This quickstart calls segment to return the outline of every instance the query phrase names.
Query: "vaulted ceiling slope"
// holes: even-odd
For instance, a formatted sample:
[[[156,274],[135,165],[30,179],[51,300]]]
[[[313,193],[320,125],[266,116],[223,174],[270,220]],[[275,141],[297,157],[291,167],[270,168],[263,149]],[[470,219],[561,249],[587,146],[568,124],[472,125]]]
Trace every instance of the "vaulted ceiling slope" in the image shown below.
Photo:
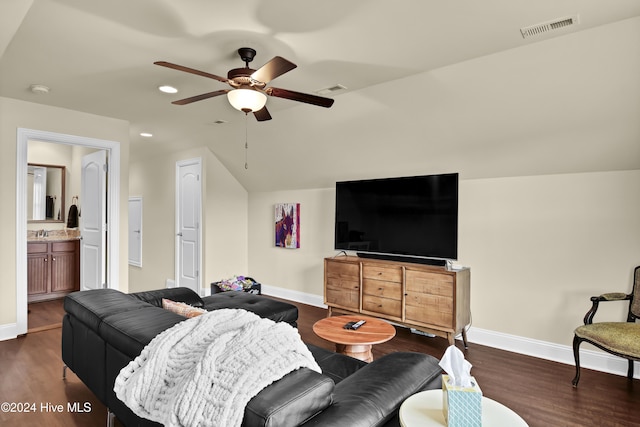
[[[451,2],[436,0],[371,0],[304,2],[294,0],[226,2],[202,0],[110,0],[3,0],[0,4],[0,96],[18,99],[128,120],[131,124],[131,161],[136,161],[156,154],[207,145],[249,191],[329,187],[341,179],[407,175],[458,171],[464,179],[634,169],[640,169],[640,2],[636,0],[462,0]],[[227,87],[218,81],[153,65],[154,61],[164,60],[224,76],[228,69],[244,66],[235,51],[245,45],[257,50],[254,69],[279,54],[299,66],[274,81],[274,85],[310,94],[339,84],[347,88],[325,95],[336,99],[332,108],[326,109],[270,97],[266,103],[274,120],[258,122],[231,107],[223,96],[183,106],[171,105],[174,100]],[[552,21],[557,23],[552,30],[524,37],[520,29]],[[156,89],[163,83],[178,87],[180,93],[167,96]],[[49,94],[36,94],[29,90],[32,83],[49,86]],[[248,170],[245,166],[245,139],[248,143]],[[140,132],[153,132],[153,138],[143,139]]]

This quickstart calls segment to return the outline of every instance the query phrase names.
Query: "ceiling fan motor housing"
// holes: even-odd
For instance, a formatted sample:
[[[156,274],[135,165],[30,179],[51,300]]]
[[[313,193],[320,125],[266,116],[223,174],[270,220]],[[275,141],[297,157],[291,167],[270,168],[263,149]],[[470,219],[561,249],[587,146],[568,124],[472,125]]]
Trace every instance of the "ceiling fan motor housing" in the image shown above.
[[[256,50],[253,49],[248,47],[243,47],[237,50],[242,60],[246,63],[248,68],[248,63],[252,62],[256,54]]]

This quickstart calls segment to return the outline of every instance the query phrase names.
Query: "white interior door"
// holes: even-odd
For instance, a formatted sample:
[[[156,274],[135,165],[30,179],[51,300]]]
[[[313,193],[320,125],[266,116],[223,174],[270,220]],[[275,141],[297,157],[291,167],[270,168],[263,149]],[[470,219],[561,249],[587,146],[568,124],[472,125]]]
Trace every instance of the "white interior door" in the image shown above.
[[[135,266],[142,267],[142,197],[130,197],[128,202],[129,214],[128,241],[129,264]]]
[[[201,212],[201,163],[199,159],[177,162],[176,167],[176,285],[190,288],[200,294],[200,234]]]
[[[81,214],[79,222],[81,233],[81,267],[80,276],[81,282],[81,290],[97,289],[106,287],[106,254],[105,247],[107,228],[106,205],[106,183],[107,167],[106,150],[100,150],[85,156],[82,159],[80,210]]]

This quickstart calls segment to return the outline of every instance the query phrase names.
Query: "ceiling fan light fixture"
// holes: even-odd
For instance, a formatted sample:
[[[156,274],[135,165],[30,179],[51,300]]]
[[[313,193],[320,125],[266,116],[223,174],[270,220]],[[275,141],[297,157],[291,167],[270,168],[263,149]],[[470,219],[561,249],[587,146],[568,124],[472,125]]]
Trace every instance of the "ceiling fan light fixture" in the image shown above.
[[[178,92],[178,89],[172,86],[168,85],[162,85],[158,87],[158,88],[161,92],[170,94],[174,94]]]
[[[246,113],[260,111],[265,105],[267,100],[267,96],[261,92],[253,89],[241,88],[228,91],[227,96],[228,100],[233,107],[238,110]]]

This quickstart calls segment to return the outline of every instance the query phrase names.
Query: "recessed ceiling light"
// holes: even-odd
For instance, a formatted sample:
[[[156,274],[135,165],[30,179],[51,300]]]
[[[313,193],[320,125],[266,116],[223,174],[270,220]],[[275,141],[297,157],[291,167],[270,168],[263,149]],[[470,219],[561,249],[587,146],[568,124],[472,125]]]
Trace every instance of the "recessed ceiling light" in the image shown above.
[[[149,138],[153,136],[153,134],[151,133],[146,132],[142,132],[141,134],[140,132],[140,136],[147,138]]]
[[[50,88],[44,85],[40,84],[31,84],[30,89],[33,93],[38,94],[45,94],[49,93],[50,89]]]
[[[158,88],[161,92],[172,94],[179,92],[178,91],[178,89],[174,87],[167,85],[163,85]]]

